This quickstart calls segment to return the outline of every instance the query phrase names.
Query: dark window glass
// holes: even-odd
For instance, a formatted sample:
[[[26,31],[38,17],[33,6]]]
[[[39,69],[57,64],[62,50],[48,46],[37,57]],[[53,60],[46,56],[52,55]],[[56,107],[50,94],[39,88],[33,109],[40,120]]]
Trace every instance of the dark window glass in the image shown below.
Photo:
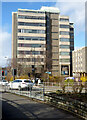
[[[68,19],[60,18],[60,21],[68,22],[70,20]]]
[[[43,13],[45,12],[39,11],[34,11],[22,10],[18,10],[18,12],[23,12],[34,13]]]
[[[44,34],[45,32],[45,30],[38,30],[26,29],[18,29],[18,32],[25,33],[39,33]]]
[[[29,26],[45,26],[45,23],[32,23],[22,22],[18,22],[18,25]]]
[[[60,38],[60,41],[67,42],[71,41],[70,40],[69,38]]]
[[[69,32],[64,31],[60,31],[60,35],[69,35]]]
[[[18,15],[19,20],[20,18],[23,19],[36,19],[45,20],[45,17],[41,16],[24,16]]]
[[[69,28],[69,25],[60,25],[60,28]]]
[[[45,39],[45,37],[34,37],[22,36],[18,36],[18,39],[21,40],[33,40],[44,41]]]
[[[70,45],[60,45],[60,48],[69,49],[70,47]]]
[[[66,56],[71,54],[69,53],[71,52],[60,52],[60,55],[66,55]]]

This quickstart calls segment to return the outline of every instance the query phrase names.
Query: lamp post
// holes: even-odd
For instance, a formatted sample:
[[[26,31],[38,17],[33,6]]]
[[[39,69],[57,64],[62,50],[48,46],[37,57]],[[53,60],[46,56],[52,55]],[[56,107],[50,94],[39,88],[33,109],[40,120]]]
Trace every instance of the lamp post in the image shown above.
[[[35,48],[34,46],[32,51],[31,49],[32,55],[32,62],[34,62],[34,65],[32,65],[32,72],[34,76],[35,81],[36,80],[35,71]],[[34,57],[33,55],[34,53]]]

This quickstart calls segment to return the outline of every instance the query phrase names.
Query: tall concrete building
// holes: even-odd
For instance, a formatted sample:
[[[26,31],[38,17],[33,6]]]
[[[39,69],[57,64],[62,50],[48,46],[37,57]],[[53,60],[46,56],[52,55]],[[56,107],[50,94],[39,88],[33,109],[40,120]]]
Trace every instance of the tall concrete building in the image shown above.
[[[40,10],[34,10],[22,9],[18,9],[18,11],[12,13],[12,58],[17,60],[17,62],[26,65],[30,66],[34,65],[37,69],[37,66],[45,67],[47,70],[51,72],[53,76],[64,75],[72,75],[72,52],[74,49],[74,30],[73,23],[70,22],[68,16],[61,16],[60,13],[59,9],[54,7],[46,7],[42,6]]]
[[[87,75],[87,47],[83,47],[77,50],[74,50],[72,53],[72,54],[73,60],[72,58],[73,64],[73,76],[81,76],[83,73],[84,76]]]

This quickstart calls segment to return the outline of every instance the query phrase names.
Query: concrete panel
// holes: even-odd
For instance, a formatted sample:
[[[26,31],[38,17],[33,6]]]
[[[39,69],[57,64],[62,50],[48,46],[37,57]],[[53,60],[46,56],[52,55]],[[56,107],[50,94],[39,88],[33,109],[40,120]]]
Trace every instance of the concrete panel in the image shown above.
[[[46,23],[46,21],[44,20],[38,20],[34,19],[36,20],[32,19],[18,19],[18,22],[22,22],[35,23]]]
[[[28,51],[33,50],[33,49],[32,47],[32,50],[30,46],[30,48],[28,47],[18,47],[17,50]],[[35,48],[34,50],[37,51],[45,51],[46,49],[47,48],[41,49],[43,48]]]
[[[59,38],[70,38],[70,35],[59,35]]]
[[[59,42],[59,45],[70,45],[70,42]]]
[[[18,26],[18,29],[31,29],[42,30],[46,30],[46,27],[42,27],[38,26],[39,27],[35,26]]]
[[[68,29],[64,28],[59,28],[59,31],[65,31],[69,32],[70,30],[67,28]]]
[[[69,25],[69,22],[67,22],[59,21],[59,24],[64,25]]]
[[[18,33],[18,36],[26,36],[39,37],[46,37],[46,34],[39,34],[35,33],[37,34],[33,33]]]
[[[18,15],[22,15],[31,16],[41,16],[45,17],[45,14],[43,13],[32,13],[22,12],[18,12]]]
[[[31,40],[18,40],[18,43],[23,43],[30,44],[28,43],[33,44],[46,44],[46,41],[37,41],[33,40],[35,41]]]

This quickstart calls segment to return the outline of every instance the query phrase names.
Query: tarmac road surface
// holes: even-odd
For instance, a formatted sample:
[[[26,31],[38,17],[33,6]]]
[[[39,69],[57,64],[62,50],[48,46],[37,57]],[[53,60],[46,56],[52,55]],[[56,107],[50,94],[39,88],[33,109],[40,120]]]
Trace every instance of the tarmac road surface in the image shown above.
[[[69,113],[62,110],[58,109],[46,104],[39,102],[36,101],[28,98],[26,97],[24,97],[17,95],[9,93],[4,92],[3,91],[2,96],[0,96],[0,101],[2,101],[2,120],[28,120],[31,118],[31,120],[33,119],[34,120],[39,120],[43,119],[56,120],[54,119],[59,120],[82,120],[77,117]]]

